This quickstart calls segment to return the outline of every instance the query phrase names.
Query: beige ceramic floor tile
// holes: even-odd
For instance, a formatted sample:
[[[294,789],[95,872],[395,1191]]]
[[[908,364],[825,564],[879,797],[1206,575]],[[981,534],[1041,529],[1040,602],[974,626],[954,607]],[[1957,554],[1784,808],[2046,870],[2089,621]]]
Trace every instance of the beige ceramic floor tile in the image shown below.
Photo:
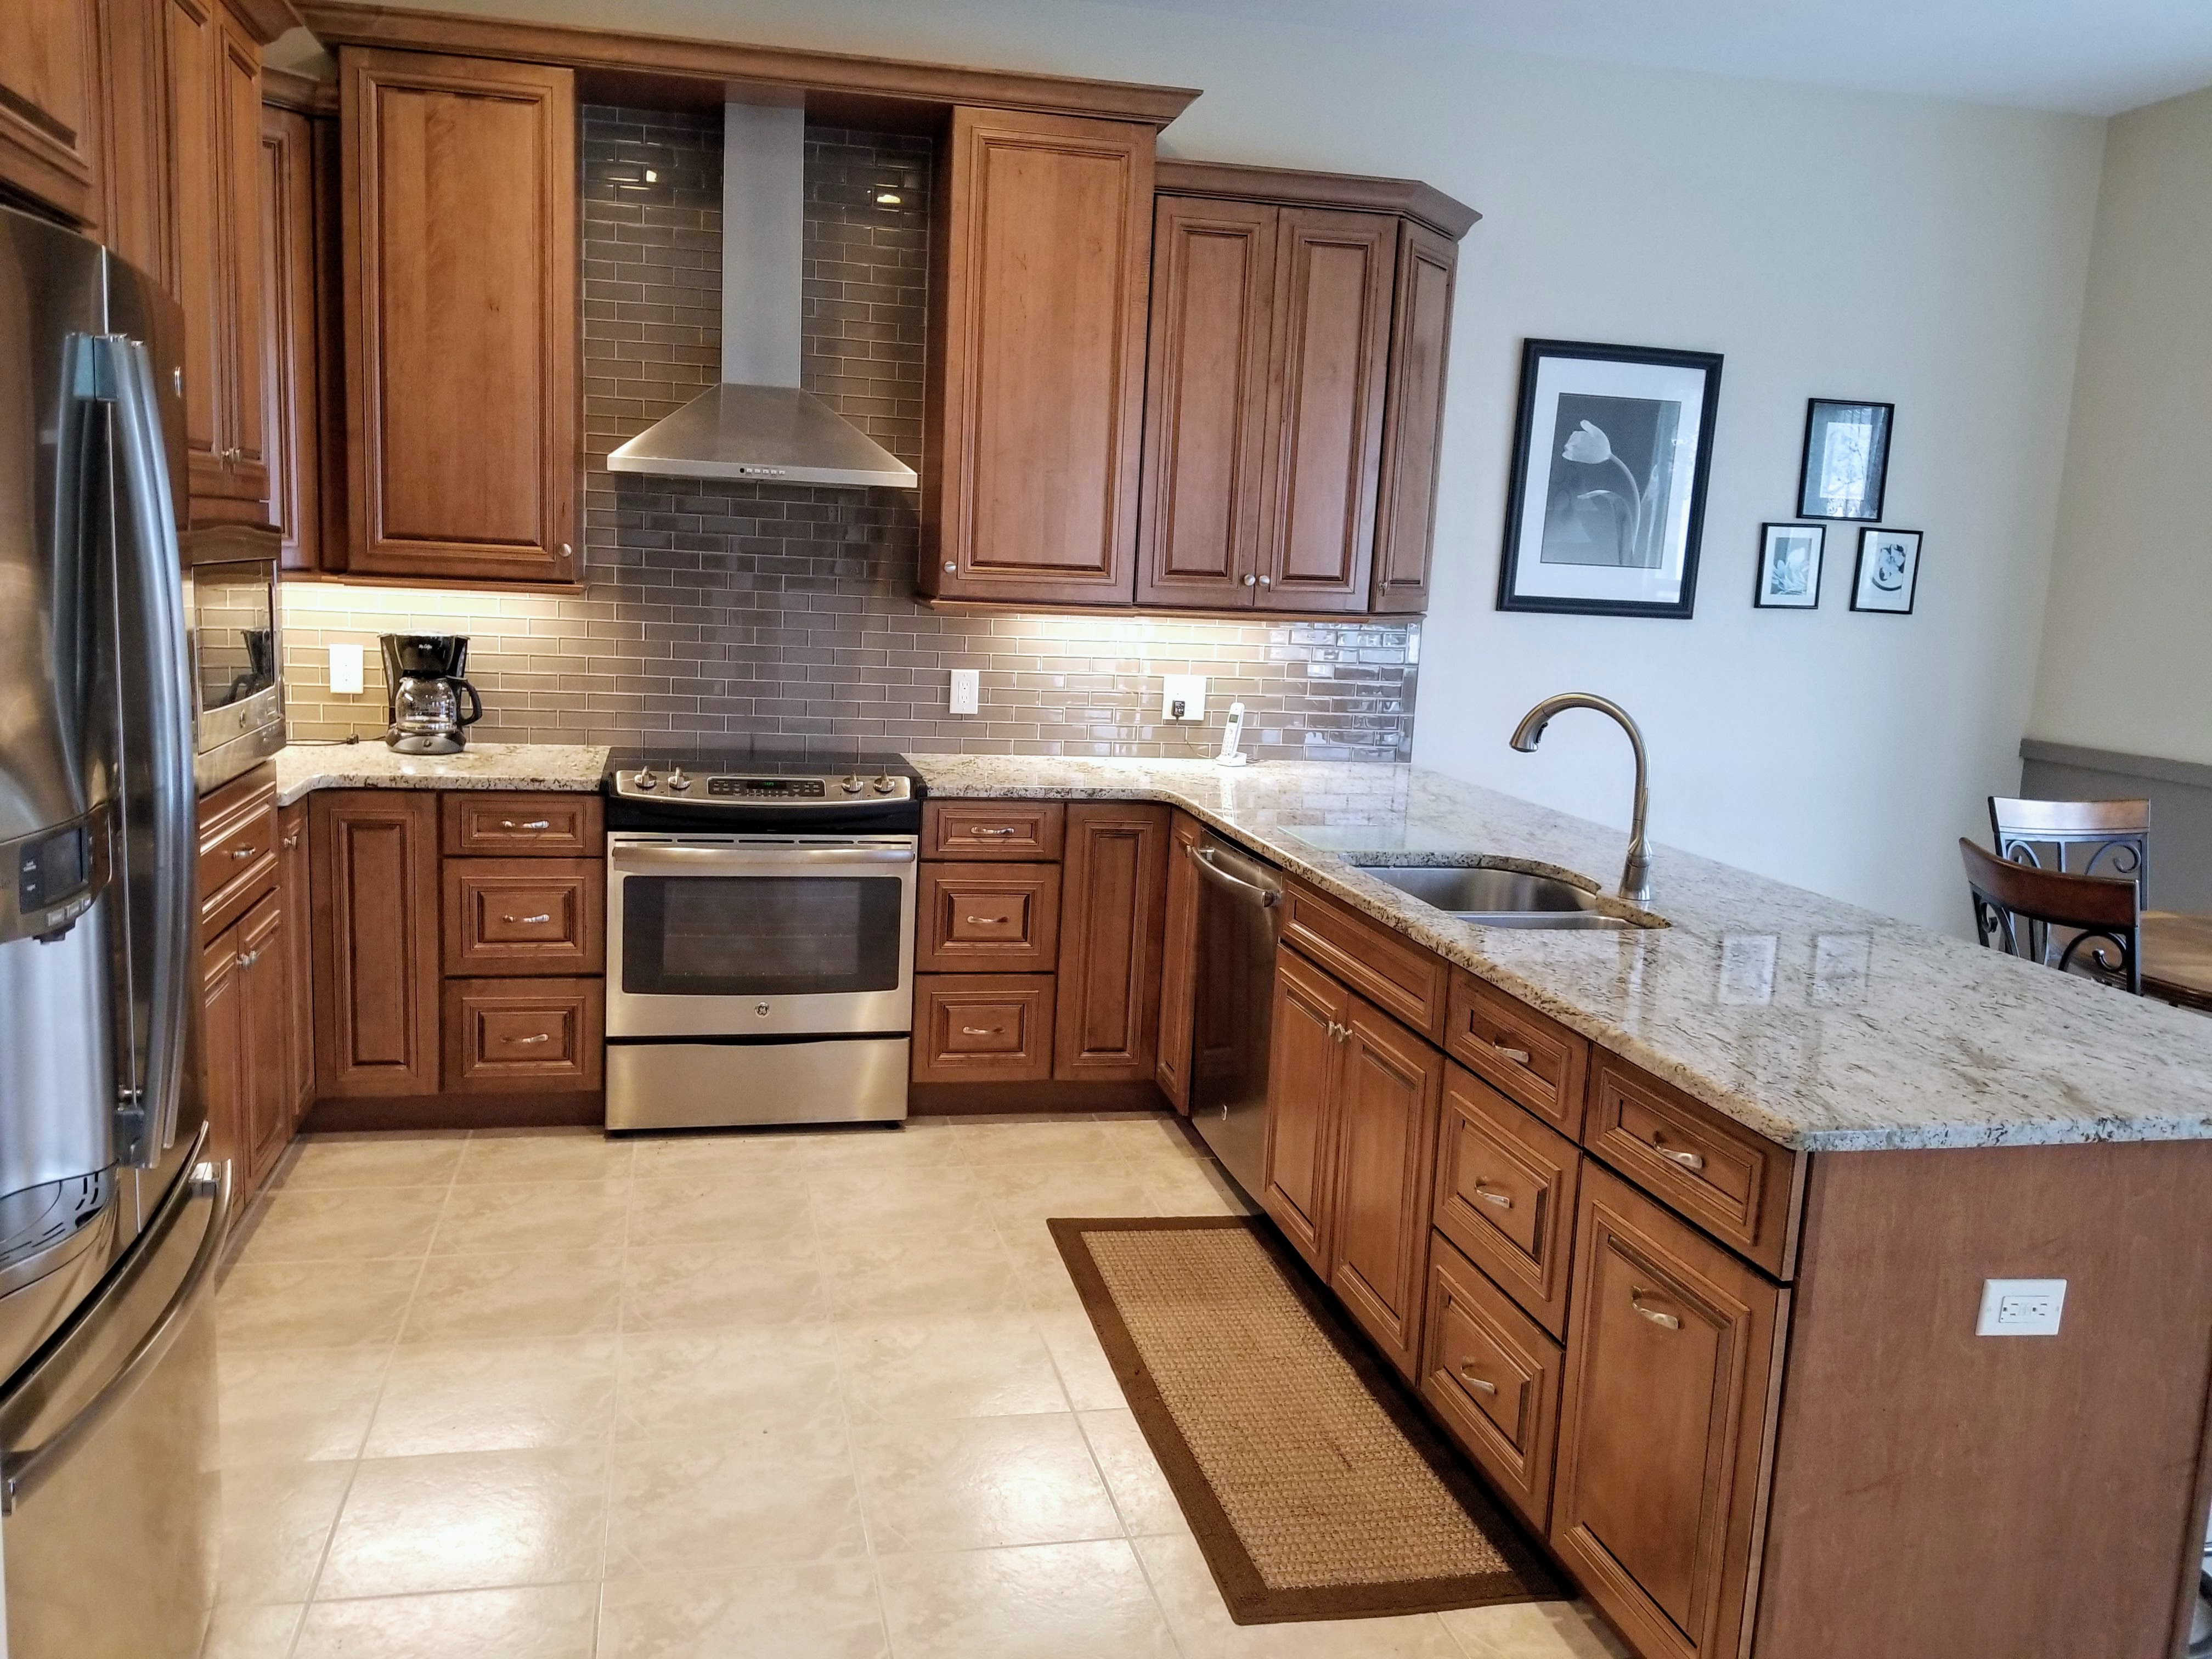
[[[593,1659],[599,1596],[597,1584],[564,1584],[319,1602],[308,1610],[293,1659]]]
[[[1153,1158],[1132,1163],[1156,1212],[1166,1216],[1249,1215],[1256,1209],[1218,1167],[1207,1160]]]
[[[853,1431],[853,1455],[860,1476],[871,1547],[880,1553],[971,1549],[1121,1536],[1121,1525],[1072,1414],[1053,1414],[891,1421],[857,1425]]]
[[[1078,1419],[1127,1531],[1133,1537],[1188,1532],[1188,1526],[1166,1478],[1133,1414],[1126,1409],[1082,1412]]]
[[[1084,1164],[1009,1164],[983,1169],[985,1205],[1002,1230],[1040,1224],[1053,1218],[1142,1217],[1154,1212],[1144,1182],[1124,1160],[1115,1159]]]
[[[755,1431],[788,1431],[842,1418],[836,1340],[828,1324],[794,1324],[763,1328],[624,1333],[621,1337],[615,1432],[620,1440],[738,1435]]]
[[[874,1167],[809,1171],[807,1186],[818,1227],[825,1233],[848,1229],[896,1230],[909,1233],[933,1233],[972,1226],[988,1220],[981,1209],[982,1194],[974,1173],[963,1165],[930,1168]]]
[[[840,1318],[902,1316],[914,1317],[1023,1311],[1027,1308],[1026,1296],[995,1231],[972,1230],[952,1240],[929,1238],[910,1239],[904,1253],[876,1261],[854,1261],[848,1254],[826,1266],[825,1275],[833,1311]]]
[[[288,1659],[304,1607],[297,1604],[264,1605],[229,1604],[216,1607],[199,1659]]]
[[[605,1520],[605,1460],[601,1448],[564,1449],[369,1460],[361,1462],[315,1592],[319,1599],[411,1595],[440,1590],[591,1581],[600,1576]]]
[[[402,1336],[404,1342],[539,1339],[611,1332],[617,1328],[621,1272],[612,1251],[543,1251],[504,1255],[429,1256]]]
[[[359,1455],[381,1388],[392,1350],[381,1346],[359,1349],[221,1349],[218,1357],[221,1454],[225,1467],[259,1462],[346,1459]]]
[[[420,1257],[427,1249],[447,1194],[443,1186],[386,1189],[307,1188],[276,1191],[253,1229],[240,1260],[252,1262],[354,1261],[381,1258]]]
[[[617,1341],[612,1335],[489,1344],[407,1343],[396,1351],[363,1454],[380,1458],[458,1452],[502,1450],[599,1443],[606,1437],[612,1417],[616,1381]]]
[[[1205,1159],[1212,1156],[1204,1143],[1186,1129],[1186,1120],[1168,1113],[1152,1113],[1100,1120],[1104,1141],[1120,1155],[1134,1159],[1159,1156]]]
[[[617,1250],[624,1242],[630,1183],[624,1178],[461,1184],[453,1188],[429,1249],[435,1255],[535,1251],[550,1246],[564,1250]]]
[[[828,1306],[821,1274],[813,1258],[810,1237],[801,1255],[795,1240],[753,1244],[634,1246],[626,1254],[623,1269],[622,1322],[623,1330],[750,1328],[823,1321]]]
[[[839,1561],[723,1570],[710,1574],[667,1573],[609,1580],[603,1595],[599,1659],[888,1659],[872,1565],[863,1558]]]
[[[866,1555],[867,1541],[842,1425],[829,1421],[806,1430],[718,1439],[625,1443],[615,1448],[610,1486],[607,1571],[610,1577],[687,1570],[708,1576],[760,1563],[811,1561]]]
[[[947,1316],[925,1319],[877,1319],[842,1322],[837,1326],[842,1387],[848,1406],[856,1419],[905,1415],[941,1418],[1062,1411],[1067,1405],[1048,1350],[1027,1313],[1016,1315]]]
[[[465,1133],[453,1132],[423,1135],[319,1136],[304,1138],[283,1179],[282,1190],[289,1192],[307,1188],[447,1185],[459,1166],[466,1141]]]
[[[1462,1659],[1441,1620],[1435,1614],[1336,1620],[1316,1620],[1240,1626],[1232,1621],[1195,1540],[1188,1533],[1139,1539],[1135,1546],[1185,1659]]]
[[[1626,1659],[1629,1652],[1593,1613],[1578,1602],[1547,1602],[1454,1611],[1440,1615],[1467,1659]]]
[[[358,1262],[269,1263],[240,1262],[228,1274],[217,1296],[217,1328],[221,1349],[332,1347],[386,1344],[396,1339],[422,1267],[420,1261],[404,1260]]]
[[[1125,1395],[1100,1342],[1088,1313],[1079,1304],[1073,1309],[1058,1308],[1033,1316],[1073,1408],[1079,1411],[1117,1409],[1126,1405]]]
[[[813,1213],[803,1184],[763,1188],[744,1179],[695,1171],[672,1175],[637,1175],[631,1182],[630,1242],[647,1244],[798,1240],[811,1237]]]
[[[966,1147],[947,1127],[930,1120],[917,1120],[895,1129],[865,1127],[830,1132],[811,1137],[804,1143],[805,1161],[817,1172],[870,1167],[921,1168],[959,1165],[967,1162]]]
[[[222,1474],[219,1598],[225,1601],[274,1603],[306,1601],[313,1588],[316,1571],[356,1466],[349,1462],[323,1462],[258,1466],[225,1470]]]
[[[996,1255],[1003,1263],[1006,1260],[998,1228],[978,1209],[960,1220],[920,1231],[850,1225],[821,1227],[817,1235],[817,1251],[825,1270],[832,1274],[854,1274],[877,1269],[896,1269],[921,1256],[936,1254],[963,1257]]]
[[[633,1152],[630,1143],[591,1129],[568,1130],[478,1131],[471,1135],[455,1174],[456,1183],[623,1178],[630,1173]]]
[[[981,1123],[958,1126],[951,1132],[961,1139],[968,1162],[977,1166],[1027,1164],[1066,1164],[1115,1158],[1119,1154],[1111,1127],[1093,1121]]]
[[[748,1130],[733,1132],[679,1133],[634,1139],[633,1175],[651,1177],[691,1174],[714,1176],[755,1190],[803,1185],[806,1170],[810,1136],[789,1132]]]
[[[948,1553],[884,1556],[877,1563],[893,1651],[901,1659],[1173,1659],[1175,1643],[1127,1540],[1115,1540]]]

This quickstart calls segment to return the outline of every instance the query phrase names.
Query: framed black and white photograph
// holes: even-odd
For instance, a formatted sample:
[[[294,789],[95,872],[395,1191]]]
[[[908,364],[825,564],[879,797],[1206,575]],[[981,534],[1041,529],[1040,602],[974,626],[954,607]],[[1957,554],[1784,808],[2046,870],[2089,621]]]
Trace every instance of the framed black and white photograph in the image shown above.
[[[1913,611],[1922,539],[1921,532],[1870,528],[1862,531],[1851,607],[1852,611],[1907,614]]]
[[[1893,404],[1814,398],[1809,400],[1802,462],[1798,514],[1801,518],[1850,520],[1875,520],[1882,515]]]
[[[1818,606],[1826,532],[1824,526],[1780,523],[1763,524],[1754,604],[1759,608],[1812,609]]]
[[[1499,610],[1688,618],[1692,613],[1698,550],[1723,359],[1718,354],[1530,339],[1525,343],[1498,599]]]

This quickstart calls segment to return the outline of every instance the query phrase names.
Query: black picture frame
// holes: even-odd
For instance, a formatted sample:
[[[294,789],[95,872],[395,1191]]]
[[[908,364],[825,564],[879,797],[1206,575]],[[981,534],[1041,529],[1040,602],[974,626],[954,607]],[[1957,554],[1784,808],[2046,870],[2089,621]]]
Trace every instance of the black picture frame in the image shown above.
[[[1855,562],[1850,611],[1865,614],[1911,616],[1917,603],[1917,578],[1922,560],[1923,532],[1869,526],[1861,531],[1858,553]],[[1909,562],[1903,574],[1903,605],[1864,602],[1870,592],[1877,591],[1880,583],[1869,581],[1867,561],[1870,551],[1875,551],[1883,540],[1899,541],[1909,538],[1911,544]]]
[[[1826,525],[1785,522],[1762,523],[1754,574],[1754,609],[1808,611],[1818,608],[1824,575]],[[1802,602],[1771,597],[1770,568],[1777,532],[1806,533],[1813,538],[1809,598]]]
[[[1692,615],[1723,358],[1719,353],[1534,338],[1525,339],[1495,608],[1505,611],[1689,619]],[[1683,370],[1698,375],[1697,441],[1687,475],[1686,510],[1679,550],[1660,545],[1656,534],[1647,536],[1663,559],[1656,565],[1607,567],[1592,561],[1589,568],[1667,571],[1667,559],[1680,558],[1678,597],[1664,601],[1534,592],[1522,572],[1531,454],[1540,388],[1547,365],[1562,361]],[[1681,475],[1678,465],[1668,476],[1668,501]],[[1641,496],[1637,502],[1637,534],[1644,535]],[[1653,403],[1623,391],[1623,402]],[[1661,440],[1656,428],[1649,440],[1655,454]],[[1620,468],[1634,486],[1633,472],[1622,461]]]
[[[1813,398],[1808,402],[1802,443],[1796,517],[1802,520],[1871,523],[1882,518],[1886,498],[1887,463],[1894,423],[1895,404],[1871,400]],[[1865,485],[1858,494],[1847,499],[1814,491],[1814,461],[1817,439],[1847,414],[1872,413],[1875,429]],[[1823,511],[1830,506],[1847,510]]]

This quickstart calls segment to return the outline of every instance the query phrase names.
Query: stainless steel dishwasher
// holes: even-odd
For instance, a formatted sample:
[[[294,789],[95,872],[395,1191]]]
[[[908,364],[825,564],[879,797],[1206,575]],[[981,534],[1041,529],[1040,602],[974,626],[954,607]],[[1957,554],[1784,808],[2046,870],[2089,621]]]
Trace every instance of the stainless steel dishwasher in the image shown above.
[[[1252,1196],[1259,1195],[1264,1182],[1266,1116],[1273,969],[1283,884],[1277,872],[1231,843],[1209,834],[1186,849],[1200,878],[1190,1098],[1192,1122],[1235,1180]]]

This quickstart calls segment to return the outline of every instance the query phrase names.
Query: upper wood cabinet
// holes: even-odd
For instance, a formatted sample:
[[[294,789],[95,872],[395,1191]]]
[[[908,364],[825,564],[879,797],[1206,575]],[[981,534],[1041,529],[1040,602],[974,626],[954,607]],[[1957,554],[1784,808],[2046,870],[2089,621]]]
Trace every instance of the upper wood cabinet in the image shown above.
[[[575,97],[573,73],[559,68],[411,52],[347,49],[341,53],[344,330],[349,530],[345,569],[422,579],[572,582],[580,568],[574,549],[579,455]]]
[[[99,125],[100,33],[94,0],[9,0],[0,10],[0,182],[52,205],[81,222],[90,223],[100,216]]]
[[[922,592],[934,597],[1024,602],[1127,604],[1132,594],[1145,374],[1145,317],[1151,254],[1155,133],[1148,125],[960,106],[952,112],[944,147],[931,250],[928,409],[924,444],[933,465],[923,490]]]
[[[1136,599],[1139,605],[1305,612],[1424,610],[1456,238],[1474,222],[1471,212],[1418,183],[1163,161],[1156,215]]]
[[[280,562],[286,570],[315,570],[323,565],[326,548],[334,567],[342,568],[344,541],[343,439],[338,396],[343,378],[337,313],[339,273],[336,246],[337,88],[272,70],[264,72],[262,122],[263,261],[264,294],[264,415],[269,479],[266,516],[280,535]]]

